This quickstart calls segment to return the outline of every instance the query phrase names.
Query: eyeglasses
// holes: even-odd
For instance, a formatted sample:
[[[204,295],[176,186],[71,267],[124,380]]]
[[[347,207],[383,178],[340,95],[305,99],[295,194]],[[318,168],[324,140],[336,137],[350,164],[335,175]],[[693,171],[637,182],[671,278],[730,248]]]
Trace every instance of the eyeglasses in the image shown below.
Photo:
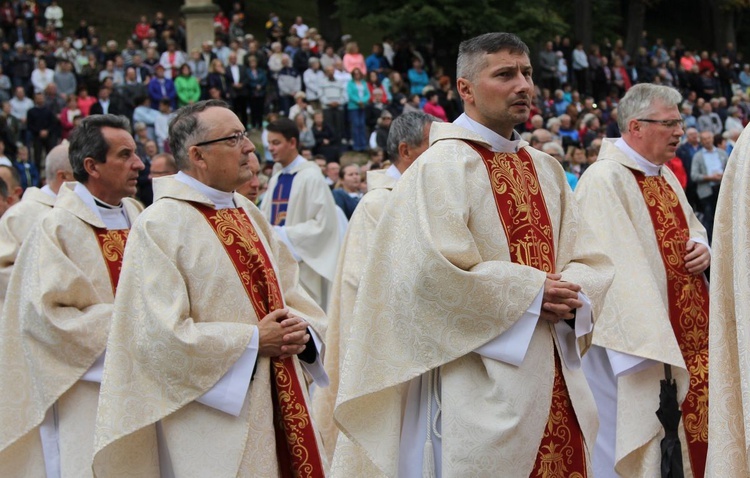
[[[204,146],[215,143],[219,142],[226,141],[229,147],[235,147],[240,143],[243,138],[249,140],[249,131],[245,130],[245,131],[238,132],[228,136],[216,139],[201,142],[194,145],[195,146]]]
[[[684,119],[669,119],[665,120],[647,119],[637,119],[635,120],[650,123],[654,123],[659,124],[668,128],[684,128]]]

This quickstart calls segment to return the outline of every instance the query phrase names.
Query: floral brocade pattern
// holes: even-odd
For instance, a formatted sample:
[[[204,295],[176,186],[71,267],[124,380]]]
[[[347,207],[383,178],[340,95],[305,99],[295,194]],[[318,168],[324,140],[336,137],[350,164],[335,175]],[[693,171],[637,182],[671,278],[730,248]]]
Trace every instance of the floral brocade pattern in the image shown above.
[[[109,275],[112,287],[113,294],[115,293],[119,280],[126,242],[130,229],[125,229],[109,230],[102,228],[94,228],[95,235],[100,246],[102,253]]]
[[[324,471],[317,445],[310,415],[292,359],[280,360],[274,357],[271,361],[272,375],[272,395],[280,472],[282,477],[324,477]],[[217,210],[198,203],[190,203],[202,213],[218,237],[235,267],[259,319],[284,306],[278,279],[269,257],[252,224],[242,209],[227,209]]]
[[[685,268],[686,243],[690,237],[688,225],[677,196],[663,177],[646,177],[640,173],[634,172],[650,214],[666,272],[670,320],[690,377],[688,392],[682,406],[683,423],[688,442],[691,463],[695,476],[702,477],[704,473],[708,446],[708,384],[709,298],[707,285],[702,275],[690,275]]]
[[[498,212],[508,240],[510,253],[513,262],[529,266],[548,273],[555,272],[554,236],[551,221],[531,156],[523,150],[516,154],[495,153],[469,142],[481,155],[489,175]],[[562,366],[557,350],[554,349],[555,372],[552,398],[549,416],[530,477],[558,478],[585,478],[587,469],[584,438],[576,416],[562,372]]]

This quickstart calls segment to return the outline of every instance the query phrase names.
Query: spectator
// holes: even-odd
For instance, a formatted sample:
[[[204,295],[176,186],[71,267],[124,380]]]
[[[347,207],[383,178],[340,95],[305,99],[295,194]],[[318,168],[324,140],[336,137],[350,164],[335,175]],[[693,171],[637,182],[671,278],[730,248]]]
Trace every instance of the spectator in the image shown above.
[[[15,45],[15,50],[10,56],[10,68],[9,70],[13,86],[24,86],[28,85],[34,66],[33,58],[26,50],[24,43],[17,42]]]
[[[178,107],[180,107],[197,102],[201,97],[201,90],[200,85],[195,76],[193,76],[189,63],[185,63],[180,68],[180,75],[174,80],[174,84],[178,102]]]
[[[332,191],[334,199],[338,207],[342,209],[348,220],[354,212],[362,196],[360,189],[361,178],[358,164],[350,164],[341,168],[339,174],[340,183],[340,188],[337,188]]]
[[[180,67],[187,61],[187,59],[184,52],[177,50],[177,43],[173,40],[169,40],[167,43],[167,49],[161,54],[159,63],[164,69],[164,76],[168,79],[173,79],[178,76]]]
[[[57,0],[52,0],[50,4],[45,8],[44,13],[44,17],[46,20],[48,25],[52,25],[57,32],[61,32],[63,28],[63,18],[64,14],[62,8],[58,4]]]
[[[728,158],[726,152],[715,147],[714,142],[714,134],[708,130],[700,132],[700,140],[702,148],[693,157],[690,176],[697,186],[696,192],[699,199],[699,209],[703,212],[702,222],[706,229],[709,241],[712,237],[713,220],[721,182]]]
[[[378,124],[375,130],[375,143],[376,147],[384,151],[387,150],[387,142],[388,136],[392,122],[393,116],[388,110],[384,110],[381,114]]]
[[[20,201],[23,194],[23,190],[21,186],[21,179],[17,169],[11,166],[0,166],[0,180],[2,180],[7,187],[6,189],[7,195],[5,195],[7,206],[12,206]]]
[[[4,140],[0,138],[0,165],[11,166],[13,166],[13,162],[11,160],[5,153],[5,144]]]
[[[171,102],[166,99],[162,99],[159,103],[159,108],[154,120],[154,131],[155,139],[159,152],[164,152],[168,146],[169,128],[169,122],[172,116],[172,111]]]
[[[711,137],[716,134],[721,134],[723,130],[723,125],[721,119],[718,114],[714,112],[710,102],[705,102],[702,107],[702,112],[697,121],[698,131],[702,133],[706,131],[711,133]],[[702,145],[703,141],[701,141]]]
[[[553,91],[558,88],[557,71],[557,67],[558,63],[556,54],[553,50],[553,43],[549,40],[545,45],[544,49],[539,53],[538,62],[540,70],[540,86]]]
[[[308,128],[312,126],[313,122],[313,116],[314,110],[308,103],[306,100],[306,96],[305,92],[299,91],[294,96],[295,104],[290,107],[288,116],[291,119],[295,120],[298,115],[302,115]]]
[[[323,112],[317,110],[313,115],[313,123],[312,130],[315,140],[315,145],[312,152],[316,155],[321,155],[325,157],[327,161],[334,161],[338,159],[339,153],[338,145],[336,145],[336,136],[330,125],[325,122]]]
[[[324,71],[326,76],[325,80],[321,83],[321,94],[320,99],[323,110],[324,122],[332,128],[337,140],[342,140],[345,136],[344,106],[347,101],[346,90],[345,86],[335,78],[335,71],[333,66],[327,66]]]
[[[335,52],[334,46],[329,45],[324,49],[324,53],[321,56],[320,61],[321,59],[321,66],[324,71],[328,66],[334,66],[335,63],[343,60]]]
[[[744,126],[740,117],[740,110],[736,106],[732,106],[727,109],[728,115],[724,123],[724,131],[740,130],[741,131],[743,130]]]
[[[300,48],[296,51],[292,57],[292,65],[299,74],[301,77],[308,68],[310,60],[313,56],[313,54],[310,49],[310,41],[304,37],[300,42]]]
[[[235,112],[243,125],[246,126],[248,122],[248,116],[247,112],[249,95],[248,84],[247,69],[238,62],[237,53],[231,52],[228,58],[229,62],[226,69],[226,79],[229,86],[228,91],[228,98],[233,111]]]
[[[354,69],[359,69],[361,74],[365,75],[367,71],[365,60],[362,54],[361,54],[357,43],[352,41],[346,45],[346,53],[343,57],[343,67],[348,73],[353,74]]]
[[[20,122],[21,130],[21,138],[26,145],[29,141],[27,130],[27,112],[34,106],[34,102],[30,98],[26,97],[25,90],[21,85],[15,88],[15,96],[9,101],[10,107],[10,113]]]
[[[112,91],[109,87],[103,85],[99,90],[97,97],[97,102],[92,105],[89,113],[90,115],[103,114],[110,114],[121,115],[125,113],[125,112],[121,110],[120,105],[111,98]]]
[[[41,187],[39,170],[35,164],[29,162],[29,149],[25,146],[22,145],[18,147],[15,168],[18,170],[21,188],[25,191],[29,187]]]
[[[9,101],[11,97],[11,91],[12,85],[9,77],[3,73],[2,67],[0,65],[0,101]]]
[[[66,106],[62,110],[59,116],[61,127],[61,135],[62,139],[67,139],[74,126],[75,119],[79,117],[83,117],[78,105],[78,98],[76,94],[72,94],[67,97]]]
[[[409,83],[411,84],[410,91],[411,95],[422,95],[423,89],[429,84],[429,78],[427,74],[423,69],[422,61],[415,57],[412,61],[412,68],[408,70],[407,74]]]
[[[15,25],[16,14],[15,10],[11,5],[9,1],[5,1],[0,8],[0,26],[2,29],[4,38],[9,39],[11,36],[12,31]]]
[[[154,72],[155,75],[149,83],[148,90],[152,103],[152,108],[157,109],[159,102],[163,99],[168,99],[173,107],[176,107],[176,92],[172,80],[165,78],[165,68],[160,64],[155,67]]]
[[[58,65],[58,69],[54,74],[54,83],[57,87],[58,93],[64,97],[75,95],[77,87],[77,80],[75,75],[72,70],[72,65],[70,61],[66,60],[61,60]]]
[[[575,81],[575,86],[579,92],[586,94],[590,94],[589,81],[589,66],[588,57],[581,42],[578,42],[572,53],[573,62],[572,63],[573,74]]]
[[[352,78],[347,86],[348,103],[347,107],[354,151],[365,151],[367,148],[367,137],[365,121],[365,108],[370,99],[370,94],[362,73],[357,67],[352,72]]]
[[[366,58],[366,67],[368,72],[376,72],[381,81],[385,78],[390,68],[389,62],[383,54],[383,44],[375,43],[372,48],[372,53]]]
[[[292,26],[295,30],[296,35],[300,38],[305,38],[306,35],[309,29],[309,27],[303,22],[303,18],[301,16],[297,16],[293,25]]]
[[[57,145],[57,118],[51,110],[45,106],[45,99],[43,93],[35,93],[33,102],[34,106],[28,110],[27,117],[27,126],[33,142],[33,159],[34,163],[38,169],[43,169],[42,161],[48,152]]]
[[[48,85],[54,81],[54,72],[46,67],[46,62],[43,58],[39,58],[37,64],[37,68],[32,71],[31,78],[31,82],[34,88],[35,93],[43,92]]]
[[[247,83],[249,91],[250,121],[252,128],[260,130],[262,127],[263,118],[265,110],[266,93],[268,80],[265,70],[259,67],[257,56],[251,56],[248,61],[247,76]]]
[[[306,119],[306,115],[302,113],[299,113],[293,118],[299,131],[299,138],[300,150],[307,149],[312,153],[312,150],[316,144],[315,136]]]
[[[294,95],[302,89],[301,75],[291,65],[291,61],[288,55],[284,55],[282,59],[282,68],[279,72],[277,81],[279,96],[279,109],[282,115],[288,116],[289,109],[294,101]]]
[[[78,89],[78,106],[80,110],[83,117],[90,115],[90,110],[94,103],[98,100],[88,94],[88,89],[85,85],[81,85]]]
[[[308,102],[315,108],[320,108],[320,103],[321,87],[326,77],[326,76],[322,69],[320,60],[316,57],[311,57],[309,61],[309,68],[303,73],[303,81]]]
[[[200,50],[198,48],[191,50],[190,57],[186,63],[190,68],[192,76],[195,77],[201,87],[205,87],[208,74],[208,67],[209,63],[206,62]]]
[[[330,162],[326,165],[325,174],[325,180],[331,190],[339,186],[339,175],[341,168],[339,162]]]
[[[207,80],[206,81],[208,89],[214,88],[218,91],[220,99],[228,100],[228,91],[229,87],[226,76],[226,71],[223,64],[220,59],[216,58],[209,64]]]
[[[427,92],[425,96],[427,100],[423,108],[424,112],[437,118],[444,122],[448,122],[447,116],[444,110],[438,102],[438,95],[437,91],[432,90]]]

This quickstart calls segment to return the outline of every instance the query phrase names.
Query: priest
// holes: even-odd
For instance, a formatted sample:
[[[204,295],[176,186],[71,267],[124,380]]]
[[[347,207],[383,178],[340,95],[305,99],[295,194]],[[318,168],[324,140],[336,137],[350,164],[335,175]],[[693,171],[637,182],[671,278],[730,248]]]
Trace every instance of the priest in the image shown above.
[[[211,100],[188,105],[177,112],[170,125],[170,144],[180,172],[154,181],[155,201],[134,225],[128,244],[114,314],[97,419],[94,466],[97,477],[144,476],[180,477],[293,476],[323,477],[326,465],[318,435],[311,420],[304,371],[320,386],[328,384],[322,359],[321,325],[324,313],[299,285],[297,263],[250,200],[232,191],[251,178],[257,158],[244,126],[223,101]]]
[[[682,419],[678,428],[685,476],[704,477],[708,434],[708,287],[703,273],[709,265],[710,256],[705,229],[696,218],[677,179],[665,163],[673,158],[684,130],[678,106],[683,98],[675,89],[661,85],[639,84],[630,89],[618,106],[618,124],[623,137],[604,141],[597,161],[586,171],[575,190],[585,219],[593,225],[598,239],[614,262],[617,273],[607,296],[594,333],[592,349],[584,360],[584,369],[597,402],[601,426],[594,452],[594,468],[597,477],[659,476],[662,457],[661,443],[665,430],[654,412],[660,407],[660,383],[669,373],[676,382],[676,393]]]
[[[51,210],[60,188],[64,182],[74,180],[68,156],[68,144],[55,146],[48,154],[45,161],[46,178],[47,182],[42,188],[32,187],[27,188],[20,202],[6,212],[0,219],[0,310],[1,310],[11,273],[19,250],[28,233],[44,214]]]
[[[709,335],[710,360],[709,365],[709,377],[720,377],[709,382],[709,439],[706,476],[750,476],[750,456],[747,451],[750,441],[750,406],[746,399],[750,390],[747,379],[750,368],[746,351],[750,345],[750,332],[746,326],[750,311],[750,278],[747,273],[750,262],[750,149],[750,125],[744,131],[736,143],[724,174],[715,218],[712,243],[714,255],[711,267],[711,277]]]
[[[457,87],[467,111],[452,124],[432,124],[429,148],[399,180],[385,208],[373,238],[377,246],[367,261],[357,295],[333,418],[351,441],[337,444],[332,467],[332,476],[510,476],[583,476],[590,471],[589,450],[597,430],[595,406],[580,368],[580,354],[586,350],[600,301],[612,278],[611,265],[578,212],[561,166],[554,158],[528,147],[513,128],[528,119],[534,87],[528,47],[516,36],[508,33],[489,33],[463,42],[459,48]]]
[[[400,177],[426,149],[429,143],[430,127],[435,118],[421,111],[401,114],[390,127],[387,143],[392,164],[387,170],[372,170],[367,172],[368,192],[361,200],[350,221],[338,261],[336,277],[333,284],[331,305],[327,314],[329,321],[326,334],[326,370],[330,380],[329,387],[316,391],[313,401],[315,419],[320,426],[327,455],[332,458],[337,441],[342,438],[333,422],[333,411],[338,390],[340,369],[346,350],[346,343],[357,291],[366,260],[374,245],[373,239],[375,230],[391,192]]]
[[[268,148],[274,160],[283,168],[272,176],[260,208],[266,218],[289,249],[299,265],[300,282],[305,289],[321,307],[326,308],[331,284],[334,279],[340,244],[336,206],[330,191],[315,162],[307,160],[299,154],[299,131],[293,121],[283,118],[268,124]]]
[[[129,197],[136,193],[137,176],[144,166],[136,154],[136,147],[127,118],[111,115],[96,115],[84,119],[70,136],[69,156],[75,181],[61,186],[53,209],[42,218],[23,243],[11,276],[0,326],[0,431],[0,476],[91,476],[95,417],[107,339],[124,248],[130,227],[143,207]]]

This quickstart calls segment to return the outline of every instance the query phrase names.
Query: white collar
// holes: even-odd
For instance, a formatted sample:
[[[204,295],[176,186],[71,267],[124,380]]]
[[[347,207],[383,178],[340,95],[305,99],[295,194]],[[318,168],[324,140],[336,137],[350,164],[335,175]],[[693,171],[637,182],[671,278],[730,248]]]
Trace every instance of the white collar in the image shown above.
[[[79,182],[75,186],[74,191],[81,199],[102,221],[108,230],[119,229],[129,229],[131,225],[128,217],[122,202],[116,206],[110,205],[99,199],[93,196],[85,185]],[[105,207],[97,205],[97,201],[106,206]]]
[[[284,166],[281,170],[281,174],[291,174],[291,171],[296,168],[308,161],[305,158],[300,155],[298,155],[290,164],[285,167]]]
[[[464,128],[474,132],[483,138],[490,145],[493,152],[515,153],[518,152],[518,145],[521,139],[519,134],[514,130],[512,134],[512,140],[508,140],[497,133],[478,122],[472,119],[465,113],[462,113],[453,123]]]
[[[234,197],[234,192],[229,192],[221,191],[211,187],[188,175],[181,171],[180,171],[175,175],[175,179],[205,195],[214,205],[215,209],[219,210],[220,209],[235,208],[236,206],[233,199]]]
[[[655,164],[649,161],[629,146],[625,140],[622,137],[615,141],[614,145],[631,159],[634,160],[647,176],[657,176],[661,175],[661,166]]]
[[[41,191],[47,194],[53,198],[57,198],[57,194],[51,189],[49,185],[46,185],[41,188]]]
[[[392,165],[386,170],[385,174],[390,177],[396,180],[400,179],[402,175],[401,173],[395,165]]]

